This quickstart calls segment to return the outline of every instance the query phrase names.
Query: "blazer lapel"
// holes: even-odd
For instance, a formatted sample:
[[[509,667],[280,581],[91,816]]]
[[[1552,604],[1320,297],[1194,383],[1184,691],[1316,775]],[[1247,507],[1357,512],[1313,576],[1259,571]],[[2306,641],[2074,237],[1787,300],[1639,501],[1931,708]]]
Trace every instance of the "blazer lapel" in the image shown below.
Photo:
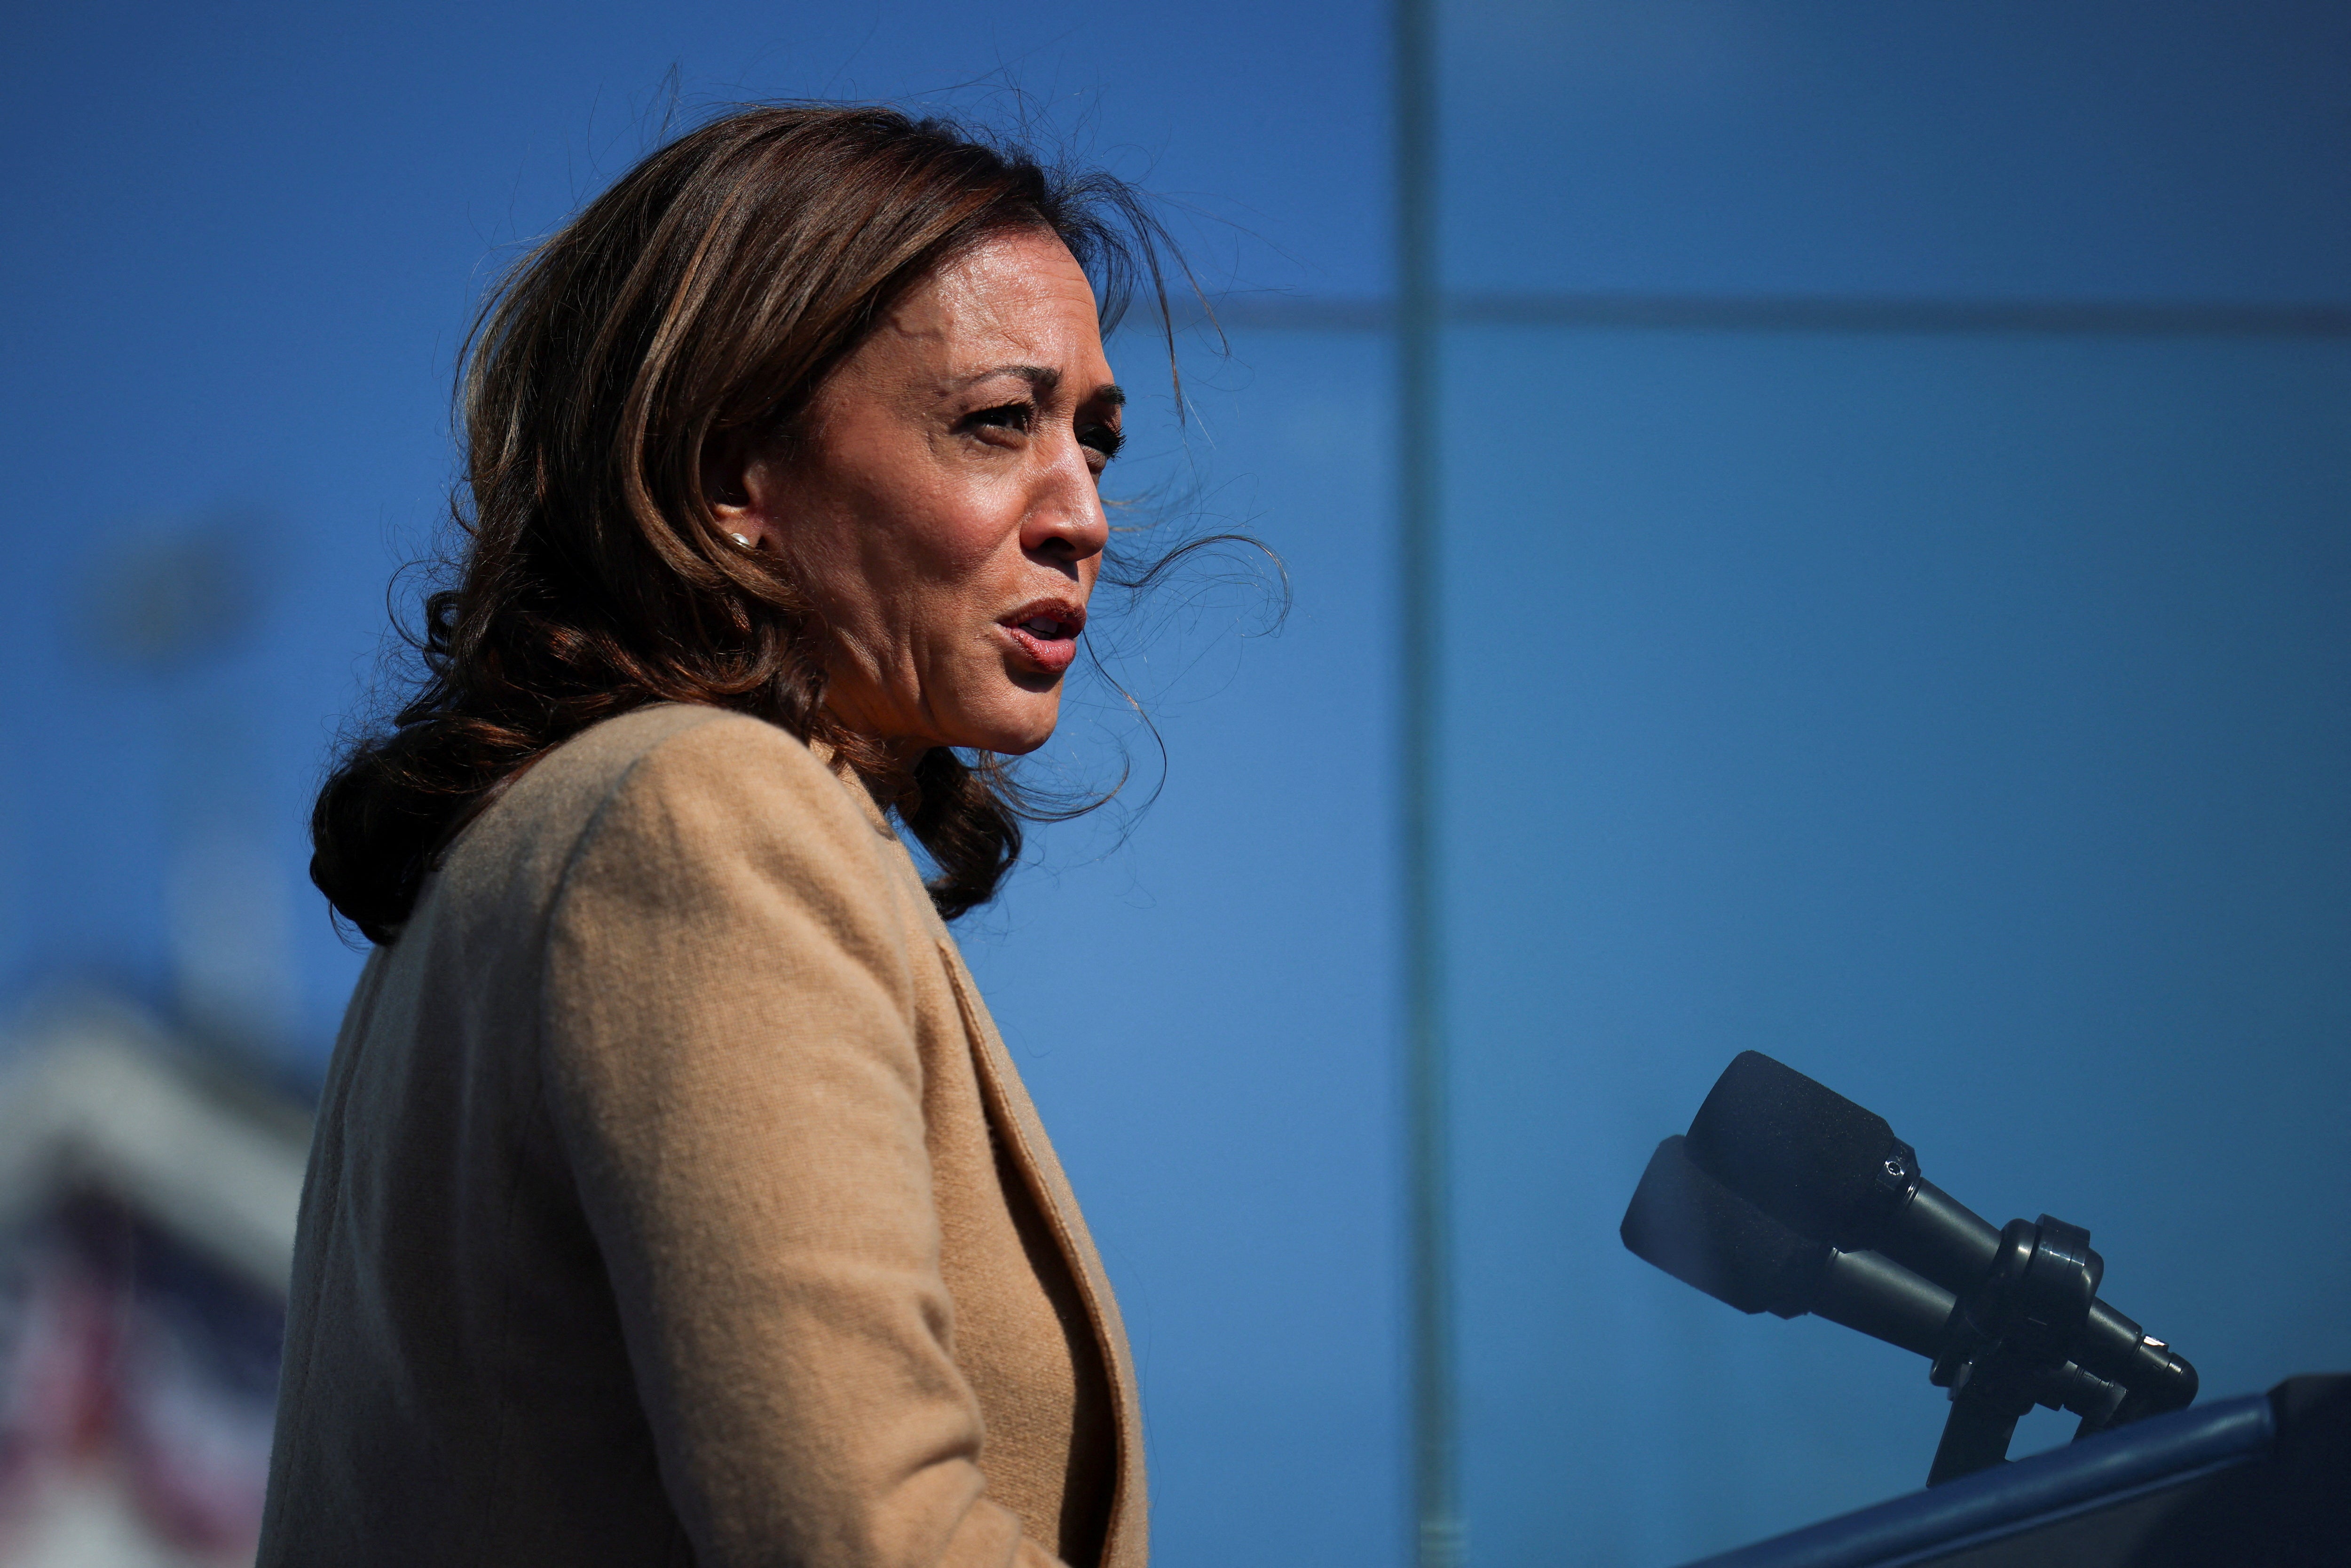
[[[972,1047],[987,1105],[1054,1232],[1084,1301],[1110,1385],[1119,1440],[1115,1486],[1103,1555],[1103,1568],[1144,1568],[1147,1559],[1147,1504],[1139,1391],[1123,1322],[1106,1274],[1071,1190],[1012,1061],[951,938],[938,942]]]

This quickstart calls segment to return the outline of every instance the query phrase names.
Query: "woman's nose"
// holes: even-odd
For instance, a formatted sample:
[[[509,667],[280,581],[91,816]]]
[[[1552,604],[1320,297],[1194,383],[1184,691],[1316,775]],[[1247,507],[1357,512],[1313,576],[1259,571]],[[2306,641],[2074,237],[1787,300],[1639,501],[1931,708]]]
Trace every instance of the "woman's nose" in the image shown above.
[[[1061,555],[1075,561],[1099,554],[1106,545],[1109,528],[1106,515],[1090,469],[1084,468],[1081,459],[1081,480],[1077,484],[1055,483],[1035,498],[1024,525],[1022,543],[1025,550]]]
[[[1101,552],[1107,543],[1108,527],[1105,513],[1097,499],[1076,510],[1055,508],[1030,524],[1023,542],[1027,549],[1065,556],[1071,559],[1085,559]]]

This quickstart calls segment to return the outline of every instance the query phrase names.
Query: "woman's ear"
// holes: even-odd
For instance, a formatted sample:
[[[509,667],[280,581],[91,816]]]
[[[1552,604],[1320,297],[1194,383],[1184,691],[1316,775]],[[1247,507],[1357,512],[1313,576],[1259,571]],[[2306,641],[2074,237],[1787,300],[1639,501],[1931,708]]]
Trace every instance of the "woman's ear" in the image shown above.
[[[743,427],[715,433],[704,443],[700,476],[703,494],[720,529],[747,549],[761,548],[770,528],[766,494],[772,485],[773,467],[759,455]]]

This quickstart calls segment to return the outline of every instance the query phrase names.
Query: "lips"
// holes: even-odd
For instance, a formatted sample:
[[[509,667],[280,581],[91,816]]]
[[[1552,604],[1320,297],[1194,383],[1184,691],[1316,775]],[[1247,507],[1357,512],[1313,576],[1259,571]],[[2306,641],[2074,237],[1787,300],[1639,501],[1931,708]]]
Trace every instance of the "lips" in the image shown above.
[[[1059,600],[1045,600],[1026,604],[998,622],[1013,644],[1028,661],[1048,672],[1057,674],[1067,669],[1076,657],[1078,637],[1084,627],[1086,612],[1083,606]]]

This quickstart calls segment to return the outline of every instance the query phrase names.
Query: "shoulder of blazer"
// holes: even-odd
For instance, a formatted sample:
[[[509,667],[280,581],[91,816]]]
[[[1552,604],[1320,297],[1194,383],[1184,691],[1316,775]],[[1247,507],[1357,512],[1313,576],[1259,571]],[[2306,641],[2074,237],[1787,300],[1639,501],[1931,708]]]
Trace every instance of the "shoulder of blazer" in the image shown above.
[[[521,774],[449,851],[455,858],[469,838],[506,838],[516,831],[587,831],[618,794],[633,787],[689,790],[697,786],[728,795],[739,789],[841,825],[854,819],[881,837],[895,840],[894,831],[866,789],[835,771],[825,753],[774,724],[740,713],[679,702],[647,706],[598,724],[564,743]]]
[[[644,840],[633,847],[648,883],[661,883],[679,854],[708,860],[757,855],[761,842],[834,860],[876,893],[903,874],[891,862],[906,857],[886,819],[863,788],[839,776],[818,751],[780,727],[747,715],[687,704],[660,704],[636,709],[582,731],[522,773],[446,850],[424,901],[516,909],[514,894],[544,910],[546,899],[557,899],[585,852],[615,831],[643,840],[643,830],[658,821],[661,847]]]
[[[649,762],[716,776],[738,764],[822,811],[846,808],[880,834],[894,838],[887,820],[864,789],[834,768],[828,752],[765,720],[733,711],[681,703],[661,703],[636,709],[590,727],[559,747],[516,781],[511,793],[518,797],[549,789],[569,794],[583,791],[601,801]]]

